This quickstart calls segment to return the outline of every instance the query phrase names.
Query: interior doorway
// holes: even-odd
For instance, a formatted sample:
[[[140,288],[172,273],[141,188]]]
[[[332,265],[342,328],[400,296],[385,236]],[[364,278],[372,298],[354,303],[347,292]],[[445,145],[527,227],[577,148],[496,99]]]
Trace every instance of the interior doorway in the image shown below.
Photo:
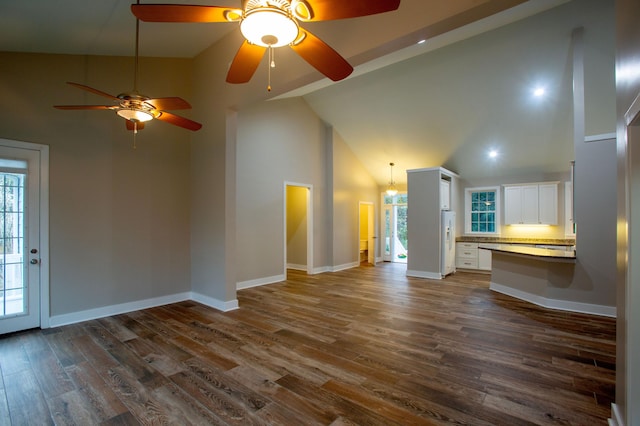
[[[284,255],[285,263],[284,267],[285,277],[287,269],[293,269],[306,271],[309,275],[313,273],[313,231],[312,198],[312,185],[285,182],[284,193],[284,231]]]
[[[362,263],[375,266],[376,261],[375,252],[375,240],[376,242],[375,229],[374,204],[370,202],[359,202],[359,262]]]

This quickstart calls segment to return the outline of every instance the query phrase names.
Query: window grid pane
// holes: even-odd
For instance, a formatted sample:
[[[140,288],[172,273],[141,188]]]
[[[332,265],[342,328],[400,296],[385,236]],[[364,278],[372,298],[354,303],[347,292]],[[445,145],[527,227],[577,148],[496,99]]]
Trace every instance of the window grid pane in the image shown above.
[[[24,242],[24,193],[25,175],[14,173],[0,173],[0,316],[20,314],[27,310],[25,294],[26,290],[24,278],[23,248]]]
[[[471,192],[471,232],[484,233],[496,233],[496,191],[492,190],[488,191],[475,191]]]

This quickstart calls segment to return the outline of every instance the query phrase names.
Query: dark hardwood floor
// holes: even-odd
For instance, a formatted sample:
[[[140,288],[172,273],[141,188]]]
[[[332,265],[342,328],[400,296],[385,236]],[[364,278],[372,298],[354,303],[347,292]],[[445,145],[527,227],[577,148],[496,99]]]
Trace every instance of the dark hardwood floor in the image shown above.
[[[615,319],[547,310],[488,290],[489,275],[460,272],[441,281],[406,278],[406,265],[386,264],[312,276],[291,270],[286,282],[238,291],[240,309],[226,314],[190,301],[53,329],[22,332],[0,338],[0,425],[66,425],[203,424],[248,425],[272,424],[373,425],[414,424],[461,425],[605,425],[614,396],[615,364]]]

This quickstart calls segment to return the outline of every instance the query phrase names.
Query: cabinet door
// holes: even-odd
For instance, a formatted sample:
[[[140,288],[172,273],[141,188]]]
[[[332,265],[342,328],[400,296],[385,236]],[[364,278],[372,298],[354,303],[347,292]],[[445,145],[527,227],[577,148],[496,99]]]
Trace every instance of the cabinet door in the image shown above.
[[[441,210],[450,210],[450,182],[441,178],[440,187],[440,200]]]
[[[520,223],[527,224],[535,224],[539,223],[539,202],[538,185],[528,185],[522,187],[522,218]]]
[[[538,223],[552,225],[557,225],[558,221],[557,192],[557,184],[539,184],[539,214]]]
[[[505,223],[507,225],[518,224],[522,223],[522,187],[516,186],[512,186],[504,188],[504,201]]]
[[[478,269],[483,270],[491,270],[491,251],[489,250],[482,249],[478,249]]]

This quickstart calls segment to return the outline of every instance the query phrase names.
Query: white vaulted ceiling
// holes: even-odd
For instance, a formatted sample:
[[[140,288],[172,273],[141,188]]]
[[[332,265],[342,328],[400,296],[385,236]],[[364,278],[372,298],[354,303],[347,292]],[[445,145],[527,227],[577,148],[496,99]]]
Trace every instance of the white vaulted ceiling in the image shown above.
[[[383,185],[388,179],[388,163],[394,160],[400,183],[406,169],[443,166],[469,177],[566,171],[572,158],[571,31],[578,26],[586,27],[585,40],[606,47],[587,52],[587,59],[594,68],[586,78],[613,79],[613,2],[601,0],[461,0],[453,4],[448,0],[403,0],[396,12],[412,29],[407,36],[396,40],[385,39],[378,23],[393,21],[382,17],[313,23],[308,27],[356,66],[353,76],[336,84],[317,75],[314,83],[281,96],[302,96],[318,115],[338,132],[378,182]],[[0,0],[0,51],[93,55],[133,56],[135,20],[130,11],[131,0]],[[146,56],[193,58],[237,28],[236,24],[162,24],[140,23],[140,55]],[[615,123],[614,93],[607,92],[614,87],[612,80],[609,88],[589,88],[587,102],[600,98],[604,114],[592,108],[587,133],[597,133]],[[140,3],[204,4],[240,7],[240,0],[217,1],[155,0]],[[353,46],[366,38],[380,46],[379,50],[367,48],[367,55],[349,55],[357,51]],[[547,97],[534,99],[530,92],[537,83],[547,88]],[[494,147],[500,154],[496,161],[486,162],[486,151]],[[488,10],[500,12],[485,19],[480,19]],[[606,13],[590,11],[604,4]],[[423,45],[414,44],[421,37],[427,40]]]

